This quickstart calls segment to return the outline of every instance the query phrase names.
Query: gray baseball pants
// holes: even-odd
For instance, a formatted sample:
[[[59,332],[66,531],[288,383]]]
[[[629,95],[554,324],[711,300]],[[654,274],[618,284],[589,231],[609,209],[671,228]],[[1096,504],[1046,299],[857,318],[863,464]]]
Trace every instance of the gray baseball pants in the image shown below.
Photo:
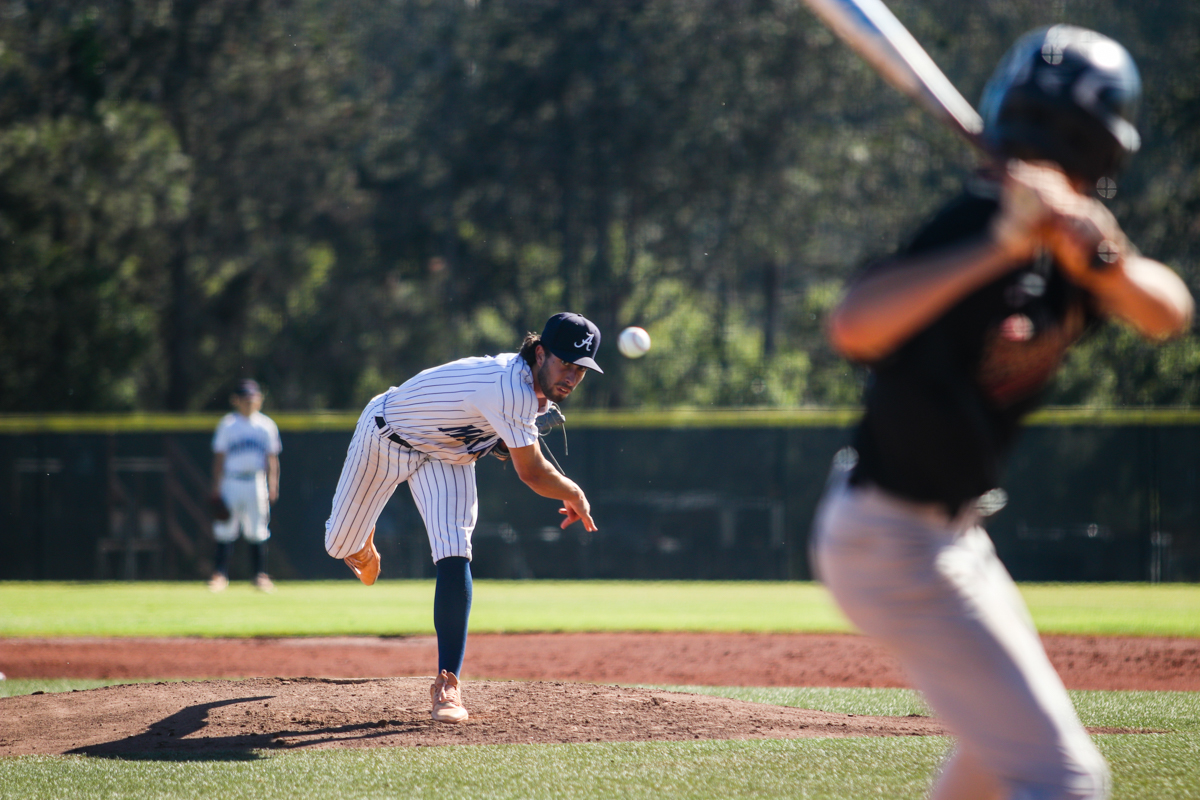
[[[932,792],[931,800],[1102,800],[1109,795],[1108,767],[1079,721],[1062,682],[1049,661],[1023,601],[973,510],[951,517],[937,505],[908,502],[873,486],[849,486],[843,473],[832,478],[814,523],[813,553],[819,576],[850,620],[863,632],[890,647],[938,717],[958,736],[957,747],[946,762]]]

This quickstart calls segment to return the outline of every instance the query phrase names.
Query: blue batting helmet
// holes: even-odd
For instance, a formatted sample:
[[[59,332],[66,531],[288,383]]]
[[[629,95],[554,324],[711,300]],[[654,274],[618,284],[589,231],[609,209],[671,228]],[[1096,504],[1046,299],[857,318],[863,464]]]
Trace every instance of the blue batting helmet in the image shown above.
[[[1134,123],[1141,96],[1141,79],[1133,59],[1121,44],[1097,32],[1069,25],[1058,25],[1026,33],[1009,49],[984,89],[980,111],[984,121],[983,139],[997,155],[1032,160],[1049,160],[1057,163],[1069,174],[1094,181],[1116,174],[1130,155],[1140,148],[1140,137]]]

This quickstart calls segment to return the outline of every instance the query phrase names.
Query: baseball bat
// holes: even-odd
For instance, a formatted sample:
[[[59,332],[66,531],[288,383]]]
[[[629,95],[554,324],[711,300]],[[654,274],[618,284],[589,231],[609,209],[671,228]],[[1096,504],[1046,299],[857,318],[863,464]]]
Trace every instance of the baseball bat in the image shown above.
[[[881,77],[904,95],[915,101],[937,120],[983,152],[989,152],[982,139],[983,122],[979,114],[954,86],[923,48],[881,0],[804,0],[807,6],[841,39],[873,67]],[[1093,268],[1102,269],[1115,261],[1115,244],[1101,241],[1090,262]]]
[[[958,91],[928,54],[881,0],[805,0],[806,5],[841,39],[865,60],[890,84],[904,95],[915,101],[934,117],[976,147],[985,150],[980,135],[983,127],[981,118],[974,108]]]

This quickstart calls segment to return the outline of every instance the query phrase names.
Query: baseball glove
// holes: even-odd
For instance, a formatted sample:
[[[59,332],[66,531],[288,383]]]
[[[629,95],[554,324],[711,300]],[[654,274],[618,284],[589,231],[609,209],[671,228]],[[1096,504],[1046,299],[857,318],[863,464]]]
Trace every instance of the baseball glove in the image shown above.
[[[544,437],[554,428],[565,423],[565,417],[558,406],[554,403],[550,401],[546,411],[536,417],[536,425],[539,435]]]
[[[509,449],[503,440],[497,440],[496,444],[489,450],[489,454],[501,461],[507,461],[510,457],[510,453]]]
[[[545,436],[556,427],[565,423],[565,417],[558,406],[550,401],[546,411],[536,417],[535,424],[540,436]],[[487,453],[501,461],[508,461],[511,455],[508,447],[502,439],[498,439]]]
[[[222,522],[227,521],[231,518],[231,512],[224,500],[222,496],[219,492],[213,492],[208,499],[209,511],[210,515],[214,521]]]

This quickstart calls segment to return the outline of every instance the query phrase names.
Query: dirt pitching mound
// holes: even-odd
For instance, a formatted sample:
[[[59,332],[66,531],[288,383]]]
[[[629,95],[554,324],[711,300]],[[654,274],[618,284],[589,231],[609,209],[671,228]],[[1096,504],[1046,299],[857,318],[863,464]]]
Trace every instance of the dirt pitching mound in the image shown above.
[[[262,749],[662,740],[924,735],[945,733],[938,721],[924,717],[895,718],[846,715],[604,684],[687,684],[761,686],[907,686],[907,680],[892,657],[867,639],[851,635],[751,634],[529,634],[471,636],[463,696],[472,718],[461,726],[430,721],[429,677],[420,677],[437,661],[434,637],[291,639],[0,639],[0,668],[12,678],[240,678],[264,674],[283,677],[112,686],[101,689],[0,699],[0,755],[77,753],[135,758],[156,753],[220,758]],[[1200,639],[1043,636],[1049,656],[1069,689],[1200,689]],[[1135,732],[1122,729],[1092,729],[1093,733]],[[511,680],[474,680],[482,676]]]
[[[472,717],[464,724],[435,723],[429,718],[431,677],[354,680],[261,678],[252,680],[120,685],[84,691],[0,698],[0,756],[71,753],[113,757],[144,757],[149,755],[232,755],[255,750],[536,743],[566,743],[869,736],[926,736],[946,733],[939,721],[923,716],[883,717],[839,714],[664,691],[579,683],[466,681],[462,698]]]

